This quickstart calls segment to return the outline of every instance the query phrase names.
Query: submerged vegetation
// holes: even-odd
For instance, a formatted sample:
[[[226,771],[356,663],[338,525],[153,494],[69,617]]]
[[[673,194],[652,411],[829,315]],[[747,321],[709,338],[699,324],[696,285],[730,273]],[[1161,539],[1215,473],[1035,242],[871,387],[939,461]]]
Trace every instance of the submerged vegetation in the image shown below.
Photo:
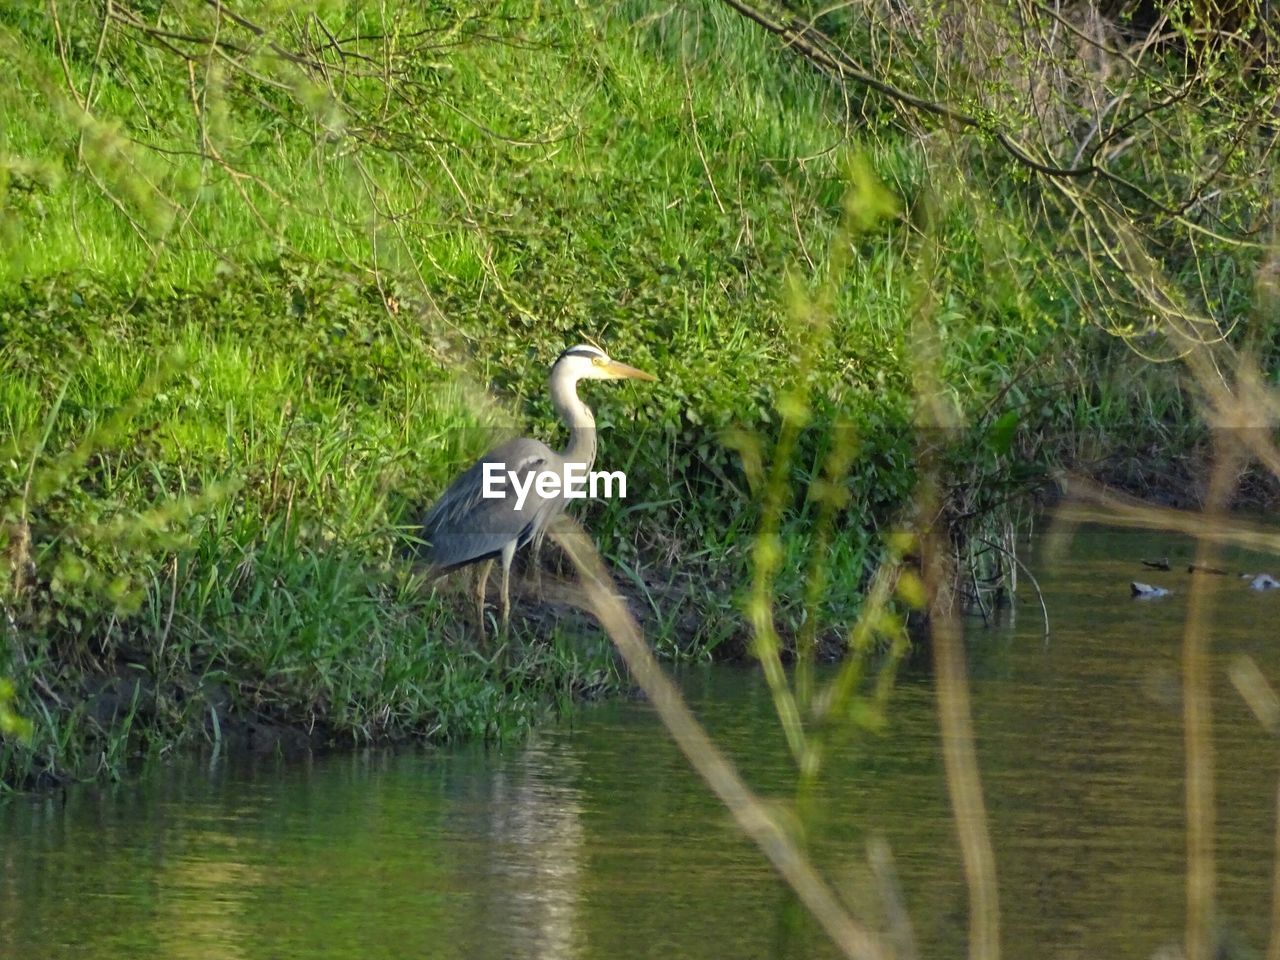
[[[1194,344],[1226,339],[1270,358],[1275,300],[1253,281],[1272,229],[1262,210],[1273,185],[1274,76],[1249,58],[1254,40],[1205,46],[1188,20],[1156,49],[1129,53],[1123,28],[1091,14],[1026,42],[996,8],[825,12],[798,33],[799,14],[737,4],[364,5],[333,0],[304,15],[277,4],[17,2],[0,13],[0,495],[0,675],[12,678],[29,737],[9,725],[0,748],[0,783],[119,773],[129,758],[184,743],[349,743],[399,737],[505,736],[564,699],[619,682],[606,642],[560,609],[527,606],[510,656],[489,661],[471,645],[453,595],[424,584],[402,552],[420,508],[497,435],[529,420],[540,437],[557,429],[542,385],[549,362],[568,344],[590,339],[661,378],[653,391],[590,394],[601,428],[601,462],[628,471],[631,498],[584,511],[597,543],[666,655],[736,655],[767,600],[780,631],[767,648],[841,651],[870,589],[876,610],[895,603],[875,572],[903,546],[887,535],[912,518],[922,448],[940,476],[934,510],[954,533],[947,548],[1005,569],[1019,508],[1062,467],[1164,494],[1188,489],[1209,435],[1170,359]],[[963,54],[977,34],[1008,46],[1007,69]],[[930,358],[934,413],[920,414],[920,356]]]

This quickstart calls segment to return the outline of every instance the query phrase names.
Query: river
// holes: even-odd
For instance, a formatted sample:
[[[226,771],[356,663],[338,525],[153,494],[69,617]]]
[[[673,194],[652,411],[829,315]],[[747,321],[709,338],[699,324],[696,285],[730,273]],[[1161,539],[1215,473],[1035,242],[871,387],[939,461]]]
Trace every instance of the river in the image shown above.
[[[369,751],[285,763],[269,757],[176,762],[123,785],[20,798],[0,807],[0,957],[209,960],[309,958],[743,958],[836,956],[819,934],[801,924],[770,870],[689,770],[644,702],[618,700],[586,707],[511,748]],[[1183,752],[1178,670],[1190,545],[1157,535],[1091,530],[1052,563],[1036,561],[1052,623],[1046,643],[1034,594],[1024,591],[1013,623],[968,629],[976,731],[997,859],[1005,956],[1035,958],[1148,957],[1181,939],[1184,893]],[[921,957],[962,957],[966,940],[966,896],[942,772],[929,671],[924,661],[901,674],[884,732],[858,735],[829,759],[813,833],[816,858],[853,904],[874,914],[879,896],[866,866],[867,844],[878,838],[891,850]],[[1247,653],[1280,688],[1280,591],[1259,594],[1224,578],[1213,621],[1220,923],[1226,943],[1261,950],[1267,943],[1279,752],[1226,678],[1232,658]],[[718,665],[681,674],[684,690],[710,731],[760,793],[785,801],[793,789],[792,768],[758,669]],[[1151,602],[1128,598],[1130,578],[1169,586],[1174,595]],[[1173,573],[1143,572],[1137,559],[1170,554]],[[1232,555],[1227,565],[1248,567],[1258,559]]]

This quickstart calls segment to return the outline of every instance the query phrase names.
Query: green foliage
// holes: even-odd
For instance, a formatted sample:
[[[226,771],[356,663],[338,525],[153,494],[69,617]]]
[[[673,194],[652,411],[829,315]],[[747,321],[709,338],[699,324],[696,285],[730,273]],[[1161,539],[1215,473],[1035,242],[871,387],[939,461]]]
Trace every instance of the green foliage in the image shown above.
[[[144,746],[186,738],[220,740],[234,720],[303,725],[338,743],[409,736],[510,736],[570,688],[611,683],[609,665],[587,650],[529,651],[515,686],[497,684],[493,665],[473,653],[452,604],[435,598],[400,555],[412,510],[485,446],[500,419],[466,384],[430,360],[435,347],[421,329],[385,313],[383,323],[369,322],[371,288],[307,266],[200,293],[123,304],[92,283],[78,283],[73,297],[35,293],[3,310],[5,412],[13,439],[0,462],[0,509],[7,564],[0,598],[10,619],[5,641],[20,653],[3,665],[22,688],[52,690],[58,699],[36,714],[29,745],[10,744],[0,758],[6,779],[113,771]],[[148,679],[125,697],[116,681],[95,679],[116,670]],[[68,355],[80,357],[61,382],[54,373]]]
[[[16,696],[16,691],[12,681],[5,678],[0,678],[0,736],[26,739],[30,737],[32,729],[30,721],[25,719],[18,714],[13,706]]]

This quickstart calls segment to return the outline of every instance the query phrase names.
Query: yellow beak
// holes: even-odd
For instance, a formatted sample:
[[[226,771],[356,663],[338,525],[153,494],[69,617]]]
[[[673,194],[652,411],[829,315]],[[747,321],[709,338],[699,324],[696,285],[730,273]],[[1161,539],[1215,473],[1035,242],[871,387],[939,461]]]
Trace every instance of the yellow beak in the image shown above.
[[[605,366],[605,370],[611,378],[620,379],[637,379],[647,381],[654,381],[658,378],[653,375],[617,361],[609,360]]]

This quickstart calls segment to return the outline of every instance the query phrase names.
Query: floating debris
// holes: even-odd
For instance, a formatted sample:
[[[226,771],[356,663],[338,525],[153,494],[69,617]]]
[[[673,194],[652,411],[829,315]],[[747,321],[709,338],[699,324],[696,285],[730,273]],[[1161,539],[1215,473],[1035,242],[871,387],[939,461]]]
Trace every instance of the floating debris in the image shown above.
[[[1164,588],[1136,581],[1130,583],[1131,595],[1135,598],[1146,599],[1150,599],[1168,596],[1170,591]]]
[[[1280,582],[1269,574],[1263,573],[1254,577],[1251,581],[1249,585],[1251,589],[1260,591],[1280,588]]]
[[[1146,567],[1163,571],[1167,571],[1171,570],[1168,558],[1161,558],[1157,559],[1142,559],[1141,564]]]
[[[1221,568],[1207,565],[1193,563],[1187,567],[1187,572],[1191,574],[1199,573],[1225,576],[1229,572]]]

